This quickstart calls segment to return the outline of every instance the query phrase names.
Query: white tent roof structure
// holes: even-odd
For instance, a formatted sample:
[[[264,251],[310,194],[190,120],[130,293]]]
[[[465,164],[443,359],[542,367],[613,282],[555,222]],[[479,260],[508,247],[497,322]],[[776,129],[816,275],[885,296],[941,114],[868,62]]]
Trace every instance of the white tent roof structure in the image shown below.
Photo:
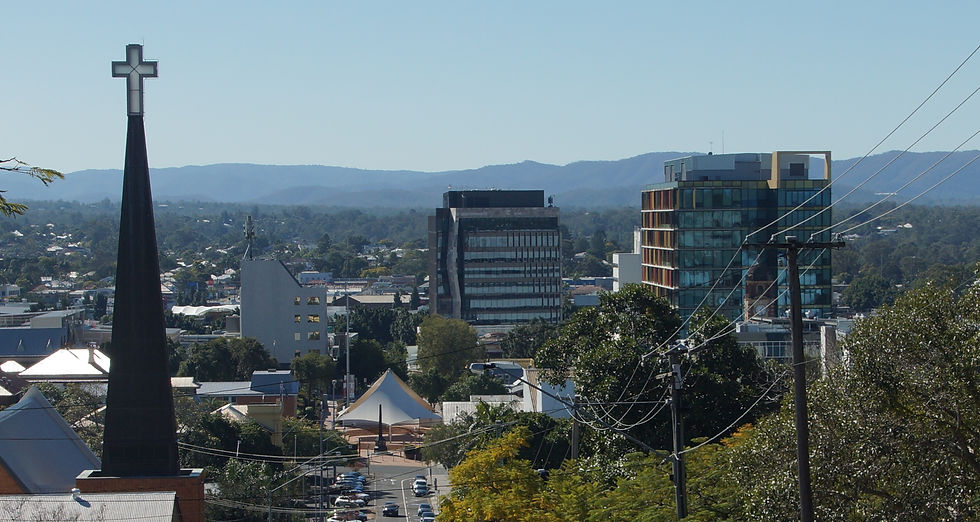
[[[336,420],[355,424],[378,423],[380,405],[383,424],[389,425],[409,423],[415,423],[426,424],[441,421],[442,417],[433,411],[429,405],[403,382],[400,378],[389,369],[356,401],[338,414]]]
[[[0,463],[27,493],[68,493],[75,485],[75,477],[85,469],[101,469],[100,461],[39,391],[36,387],[31,387],[19,402],[0,412],[0,439],[4,440],[0,447]]]

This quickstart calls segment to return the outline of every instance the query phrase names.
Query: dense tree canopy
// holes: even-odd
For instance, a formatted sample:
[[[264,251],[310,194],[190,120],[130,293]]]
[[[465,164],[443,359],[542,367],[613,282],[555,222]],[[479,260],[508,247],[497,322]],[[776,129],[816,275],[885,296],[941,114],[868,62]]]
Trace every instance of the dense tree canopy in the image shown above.
[[[259,342],[252,338],[219,338],[203,344],[195,344],[188,351],[187,359],[180,364],[178,375],[195,377],[199,381],[249,381],[254,370],[266,370],[277,367],[277,362]]]
[[[478,345],[476,331],[464,321],[456,319],[447,319],[437,315],[430,315],[423,320],[420,326],[418,336],[418,360],[421,370],[436,369],[444,378],[453,379],[464,372],[467,364],[474,361],[483,360],[483,349]]]

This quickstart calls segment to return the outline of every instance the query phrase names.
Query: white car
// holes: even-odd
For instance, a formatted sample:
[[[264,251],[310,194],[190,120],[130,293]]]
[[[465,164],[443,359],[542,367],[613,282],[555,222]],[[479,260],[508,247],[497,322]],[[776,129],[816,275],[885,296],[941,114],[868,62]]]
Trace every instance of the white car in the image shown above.
[[[348,496],[340,496],[334,501],[334,505],[338,507],[362,507],[366,505],[365,500]]]

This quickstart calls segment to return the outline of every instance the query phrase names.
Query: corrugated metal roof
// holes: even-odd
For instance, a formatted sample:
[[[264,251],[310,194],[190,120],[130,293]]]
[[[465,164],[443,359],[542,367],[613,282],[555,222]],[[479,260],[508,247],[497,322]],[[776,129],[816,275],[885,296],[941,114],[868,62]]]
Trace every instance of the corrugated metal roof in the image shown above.
[[[64,493],[39,495],[14,495],[0,496],[0,521],[18,521],[33,520],[56,521],[70,520],[87,521],[118,521],[131,520],[168,522],[179,520],[175,492],[103,493],[79,493],[76,498],[69,492]]]

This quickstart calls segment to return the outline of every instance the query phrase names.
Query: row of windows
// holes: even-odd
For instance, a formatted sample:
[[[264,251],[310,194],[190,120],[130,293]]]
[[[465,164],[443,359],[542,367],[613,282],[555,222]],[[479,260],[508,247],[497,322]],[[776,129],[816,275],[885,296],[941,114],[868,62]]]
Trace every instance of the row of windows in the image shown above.
[[[513,247],[539,247],[550,246],[554,247],[559,245],[558,234],[554,232],[535,232],[531,233],[512,233],[504,235],[484,235],[476,234],[468,235],[465,239],[465,247],[472,248]]]
[[[672,230],[643,230],[642,233],[643,237],[642,241],[642,245],[665,247],[673,248],[675,246],[676,232]]]
[[[641,194],[641,209],[671,209],[675,207],[676,193],[676,189],[646,191]]]
[[[528,248],[528,249],[504,251],[465,251],[463,255],[464,261],[473,263],[478,262],[491,262],[503,260],[512,261],[537,260],[557,260],[561,257],[559,249],[540,249]]]
[[[466,267],[464,270],[464,280],[476,279],[525,278],[547,278],[551,277],[560,278],[560,266],[544,266],[540,265],[534,266],[526,266],[490,267]]]
[[[713,211],[698,211],[680,212],[678,218],[680,228],[695,228],[699,229],[706,228],[738,228],[742,227],[743,221],[743,215],[751,211],[744,212],[740,210],[715,210]]]
[[[736,250],[725,250],[711,249],[709,250],[689,250],[677,251],[677,255],[680,268],[724,268],[731,262],[732,258],[737,252]]]
[[[321,336],[320,331],[311,331],[306,333],[307,340],[311,341],[320,340]],[[301,341],[304,333],[298,332],[294,332],[294,341]]]
[[[676,258],[676,251],[650,248],[644,248],[642,254],[642,263],[644,264],[674,267]]]
[[[736,230],[683,230],[678,235],[679,240],[678,243],[678,248],[733,248],[738,246],[742,243],[743,237],[743,232]]]
[[[463,314],[464,320],[473,321],[479,323],[527,322],[539,318],[552,322],[558,321],[558,312],[525,312],[503,311],[482,311],[478,312]]]
[[[674,288],[677,286],[677,275],[675,270],[656,267],[642,266],[642,281],[665,287]]]
[[[471,298],[466,300],[470,309],[491,309],[510,308],[551,307],[560,305],[558,297],[523,297],[521,298]]]
[[[306,305],[320,305],[320,298],[317,296],[311,296],[306,298]],[[302,297],[296,296],[298,297],[294,297],[294,305],[300,305],[302,301]]]
[[[780,218],[777,225],[780,229],[800,223],[806,222],[797,229],[814,228],[823,228],[830,225],[831,217],[831,212],[821,212],[818,210],[804,210],[802,209],[791,212],[792,207],[787,207],[780,210]],[[790,213],[785,216],[781,216],[786,213]]]
[[[530,294],[555,293],[560,291],[556,280],[551,282],[511,283],[502,282],[473,284],[465,285],[463,293],[469,295],[490,295],[513,294]]]
[[[782,189],[778,190],[778,205],[783,207],[787,206],[794,207],[801,205],[805,202],[808,207],[825,207],[831,205],[831,197],[830,190],[826,190],[814,197],[813,196],[819,191],[819,187],[815,189],[796,190],[792,189]],[[814,198],[807,202],[811,197]]]
[[[306,316],[306,323],[320,323],[320,318],[319,314],[310,314]],[[302,315],[296,314],[294,317],[294,323],[300,323],[302,320]]]

